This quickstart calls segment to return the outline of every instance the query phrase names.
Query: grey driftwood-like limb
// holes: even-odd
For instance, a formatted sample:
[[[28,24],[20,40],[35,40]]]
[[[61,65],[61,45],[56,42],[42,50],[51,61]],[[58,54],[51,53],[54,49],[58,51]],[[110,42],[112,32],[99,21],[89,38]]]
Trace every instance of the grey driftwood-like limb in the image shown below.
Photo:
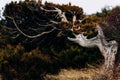
[[[100,26],[98,24],[97,27],[96,27],[98,31],[98,35],[92,38],[88,39],[87,39],[86,35],[85,37],[82,33],[80,34],[76,34],[78,35],[74,34],[75,36],[75,38],[72,38],[68,37],[69,40],[74,42],[78,44],[83,47],[98,47],[100,51],[104,57],[105,61],[103,66],[101,70],[102,70],[101,73],[102,74],[106,75],[109,79],[110,80],[114,79],[112,78],[113,76],[113,72],[115,60],[115,56],[117,52],[118,47],[118,43],[114,40],[107,42],[104,35],[102,30]]]
[[[23,35],[29,38],[36,38],[42,36],[42,35],[50,33],[56,29],[55,27],[52,29],[48,31],[43,32],[36,35],[30,36],[32,35],[25,34],[17,25],[14,19],[15,18],[13,18],[9,16],[5,16],[8,18],[12,20],[17,30]]]

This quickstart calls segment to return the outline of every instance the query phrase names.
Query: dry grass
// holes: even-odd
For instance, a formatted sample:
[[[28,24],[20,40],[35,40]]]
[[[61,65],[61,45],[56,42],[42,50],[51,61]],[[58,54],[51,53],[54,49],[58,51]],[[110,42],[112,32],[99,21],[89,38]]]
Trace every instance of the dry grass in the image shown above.
[[[48,73],[45,77],[45,80],[120,80],[120,62],[117,68],[116,67],[114,74],[113,73],[113,78],[110,79],[110,77],[108,77],[109,73],[107,74],[103,73],[105,72],[103,71],[101,66],[99,66],[101,65],[97,66],[97,68],[93,66],[89,65],[88,64],[89,68],[77,69],[61,69],[59,73],[55,75],[49,74]],[[111,76],[112,78],[112,75]]]
[[[120,66],[118,66],[117,71],[113,74],[115,74],[114,78],[110,79],[110,78],[106,76],[110,73],[106,74],[103,73],[102,75],[101,72],[102,71],[100,67],[98,68],[93,68],[95,67],[90,68],[78,69],[61,69],[59,73],[55,75],[49,74],[48,73],[45,77],[45,80],[120,80]]]
[[[89,68],[85,68],[83,69],[62,69],[57,75],[53,75],[47,74],[45,78],[47,80],[94,80],[96,79],[92,79],[95,78],[98,73],[99,73],[99,69],[97,68],[91,68],[87,69]]]

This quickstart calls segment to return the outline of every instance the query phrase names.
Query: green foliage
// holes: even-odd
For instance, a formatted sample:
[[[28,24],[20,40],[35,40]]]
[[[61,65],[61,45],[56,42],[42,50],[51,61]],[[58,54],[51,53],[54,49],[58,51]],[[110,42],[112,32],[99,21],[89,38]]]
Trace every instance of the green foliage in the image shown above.
[[[105,18],[106,17],[112,13],[112,9],[111,11],[110,6],[107,6],[101,9],[102,12],[97,12],[96,15],[97,16],[100,18]]]
[[[88,64],[93,64],[93,66],[96,62],[98,65],[98,62],[102,57],[97,49],[87,49],[76,46],[70,46],[69,48],[59,52],[57,52],[52,48],[46,53],[42,53],[39,48],[37,48],[29,52],[26,52],[24,48],[20,45],[15,46],[9,45],[7,45],[3,50],[1,47],[0,52],[0,73],[2,73],[5,78],[8,79],[12,80],[15,79],[15,78],[24,80],[29,79],[34,79],[34,80],[42,78],[44,74],[49,73],[54,73],[58,72],[60,68],[71,68],[69,67],[76,68],[80,68],[84,67]]]
[[[94,48],[95,49],[90,49],[81,47],[78,45],[67,40],[66,36],[71,35],[67,32],[66,28],[67,29],[72,26],[72,14],[70,14],[69,10],[70,10],[74,12],[74,10],[77,17],[77,19],[83,19],[86,15],[83,14],[83,12],[82,8],[76,6],[66,5],[62,5],[50,3],[47,3],[46,1],[45,5],[40,4],[42,3],[37,3],[34,1],[25,0],[25,2],[18,2],[20,3],[12,2],[11,3],[6,5],[4,13],[5,18],[6,19],[1,21],[4,23],[1,23],[0,28],[0,57],[0,72],[4,77],[7,80],[12,80],[16,78],[19,80],[26,80],[30,79],[31,80],[35,80],[42,79],[45,74],[48,73],[56,73],[62,68],[80,68],[85,67],[88,65],[86,64],[96,65],[100,64],[103,59],[103,58],[98,49]],[[100,19],[97,16],[93,15],[91,16],[90,16],[86,19],[80,24],[80,23],[76,21],[74,25],[80,25],[81,29],[84,33],[84,35],[88,35],[88,39],[96,35],[97,33],[96,28],[95,30],[96,23],[100,23]],[[49,20],[52,19],[58,22],[61,20],[59,18],[55,18],[56,14],[57,13],[47,13],[43,11],[40,10],[40,6],[44,7],[46,9],[51,9],[55,6],[61,9],[66,12],[66,16],[68,17],[69,23],[62,22],[57,25],[47,26],[38,26],[38,24],[44,25],[46,24],[50,24]],[[44,35],[38,38],[32,39],[27,38],[25,37],[17,31],[12,21],[8,18],[6,16],[14,17],[15,20],[18,26],[26,33],[30,35],[35,35],[41,33],[41,32],[50,30],[53,26],[62,29],[62,31],[56,30],[50,33],[51,34]],[[31,30],[31,28],[37,30],[35,31]]]
[[[40,53],[40,50],[38,49],[33,50],[30,52],[26,52],[22,46],[20,45],[14,46],[8,45],[4,48],[6,49],[0,49],[0,73],[3,74],[4,78],[7,79],[12,80],[16,78],[20,80],[22,79],[23,80],[30,79],[34,79],[34,80],[42,78],[45,73],[53,73],[57,72],[58,68],[55,64],[56,61],[46,54]]]
[[[81,26],[81,31],[84,32],[84,36],[85,35],[89,38],[93,37],[97,35],[96,24],[100,23],[101,21],[101,19],[94,15],[89,16],[87,19],[84,20],[80,26]]]
[[[95,65],[96,63],[99,64],[101,63],[97,62],[100,60],[100,57],[102,61],[102,57],[100,53],[97,49],[88,49],[76,46],[70,46],[70,48],[62,51],[60,52],[61,56],[61,59],[63,63],[64,66],[65,64],[65,67],[80,68],[85,67],[86,66],[87,68],[87,64]],[[95,57],[98,56],[97,58]]]
[[[70,28],[73,26],[72,19],[73,21],[73,14],[75,14],[77,19],[75,23],[76,26],[81,26],[81,31],[83,31],[85,36],[86,34],[88,37],[89,38],[96,36],[97,32],[96,28],[95,30],[96,23],[99,23],[100,21],[100,19],[96,16],[94,15],[90,16],[83,21],[82,23],[78,23],[78,21],[77,20],[85,18],[86,16],[87,15],[83,14],[83,9],[77,6],[67,5],[62,5],[50,3],[46,2],[45,5],[43,5],[34,1],[27,1],[23,2],[15,3],[17,2],[11,2],[11,3],[6,5],[4,13],[4,15],[6,19],[5,23],[4,21],[5,26],[9,28],[16,29],[12,21],[8,18],[5,16],[9,16],[14,18],[17,24],[23,32],[29,35],[35,35],[40,33],[46,31],[50,30],[52,27],[56,27],[57,28],[62,29],[62,31],[56,31],[49,35],[52,38],[64,36],[61,34],[65,33],[65,37],[67,34],[65,32]],[[26,42],[28,45],[28,43],[32,44],[36,43],[37,40],[38,42],[38,38],[34,40],[35,39],[31,39],[27,38],[27,39],[17,31],[16,32],[11,34],[11,31],[9,30],[7,30],[7,35],[12,34],[9,36],[13,36],[8,39],[8,41],[11,43],[16,44],[21,43],[26,45]],[[57,13],[53,12],[46,12],[41,10],[40,7],[45,7],[43,8],[48,9],[50,10],[55,8],[53,7],[57,7],[63,11],[67,13],[65,14],[69,22],[67,23],[63,22],[59,22],[60,20],[61,19],[55,16],[58,16]],[[51,24],[50,20],[54,20],[55,21],[60,23],[57,25],[46,26],[46,24]],[[39,41],[40,43],[42,39],[44,38],[39,37]],[[38,44],[37,42],[37,46],[40,45],[46,45],[44,44]],[[45,39],[43,43],[46,43],[47,39],[46,41]],[[45,25],[43,26],[38,26],[40,25]],[[77,33],[78,33],[78,31],[74,31]]]

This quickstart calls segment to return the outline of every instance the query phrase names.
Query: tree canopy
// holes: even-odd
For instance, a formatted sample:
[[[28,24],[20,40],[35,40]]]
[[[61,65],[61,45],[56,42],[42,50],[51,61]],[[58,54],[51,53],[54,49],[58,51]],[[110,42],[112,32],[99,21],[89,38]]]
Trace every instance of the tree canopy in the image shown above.
[[[102,63],[103,62],[103,58],[98,49],[96,48],[92,49],[86,48],[81,47],[74,43],[71,43],[67,38],[67,36],[75,37],[70,33],[73,33],[69,30],[73,25],[73,21],[75,26],[80,27],[79,31],[73,28],[73,32],[78,35],[81,31],[87,38],[91,38],[97,35],[98,33],[96,29],[96,24],[98,24],[99,23],[102,27],[104,31],[105,35],[109,40],[111,39],[115,39],[120,44],[119,30],[120,26],[119,19],[120,8],[118,7],[110,11],[105,10],[104,9],[102,13],[98,13],[91,15],[86,15],[81,7],[75,6],[70,3],[61,5],[47,2],[44,3],[46,4],[41,4],[41,0],[37,2],[32,0],[31,1],[27,0],[24,1],[20,1],[19,3],[15,2],[12,2],[6,5],[5,8],[3,15],[5,18],[0,21],[0,73],[1,73],[8,79],[13,80],[13,78],[16,78],[24,80],[28,79],[32,79],[36,80],[42,78],[44,74],[49,73],[54,73],[58,72],[61,68],[79,68],[84,67],[88,64],[97,65]],[[34,36],[42,33],[42,36],[40,36],[33,38],[25,37],[29,35]],[[57,13],[61,11],[63,12],[60,14],[65,14],[66,17],[68,21],[62,20],[64,16]],[[109,25],[104,24],[104,21],[106,24],[106,21]],[[75,20],[75,22],[73,18],[77,18]],[[46,32],[48,33],[43,33]]]

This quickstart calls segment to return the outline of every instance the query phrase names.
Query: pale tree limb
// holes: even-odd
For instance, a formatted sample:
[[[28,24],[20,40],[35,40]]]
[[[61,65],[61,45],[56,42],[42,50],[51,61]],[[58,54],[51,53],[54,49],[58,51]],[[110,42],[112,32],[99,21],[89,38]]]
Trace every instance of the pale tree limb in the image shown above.
[[[25,34],[21,29],[20,31],[20,29],[17,25],[14,19],[15,18],[13,18],[9,16],[5,16],[8,18],[12,20],[17,30],[23,35],[29,38],[36,38],[42,36],[42,35],[50,33],[56,29],[55,27],[49,31],[46,31],[39,34],[33,36]]]
[[[64,22],[68,22],[68,21],[65,15],[65,12],[61,12],[63,11],[59,9],[60,8],[55,7],[55,10],[47,10],[42,7],[41,8],[40,6],[41,10],[48,12],[57,12],[59,16],[62,20],[60,21]]]
[[[98,47],[100,51],[104,57],[105,60],[104,65],[102,69],[101,75],[102,74],[104,74],[109,80],[113,80],[113,72],[115,60],[115,56],[117,52],[118,47],[118,43],[114,40],[107,42],[104,35],[102,30],[100,26],[98,24],[97,27],[96,27],[98,31],[98,35],[92,38],[88,39],[87,38],[87,37],[82,34],[82,33],[77,35],[75,34],[74,33],[75,37],[76,38],[72,38],[68,37],[69,40],[74,42],[78,44],[83,47]]]

